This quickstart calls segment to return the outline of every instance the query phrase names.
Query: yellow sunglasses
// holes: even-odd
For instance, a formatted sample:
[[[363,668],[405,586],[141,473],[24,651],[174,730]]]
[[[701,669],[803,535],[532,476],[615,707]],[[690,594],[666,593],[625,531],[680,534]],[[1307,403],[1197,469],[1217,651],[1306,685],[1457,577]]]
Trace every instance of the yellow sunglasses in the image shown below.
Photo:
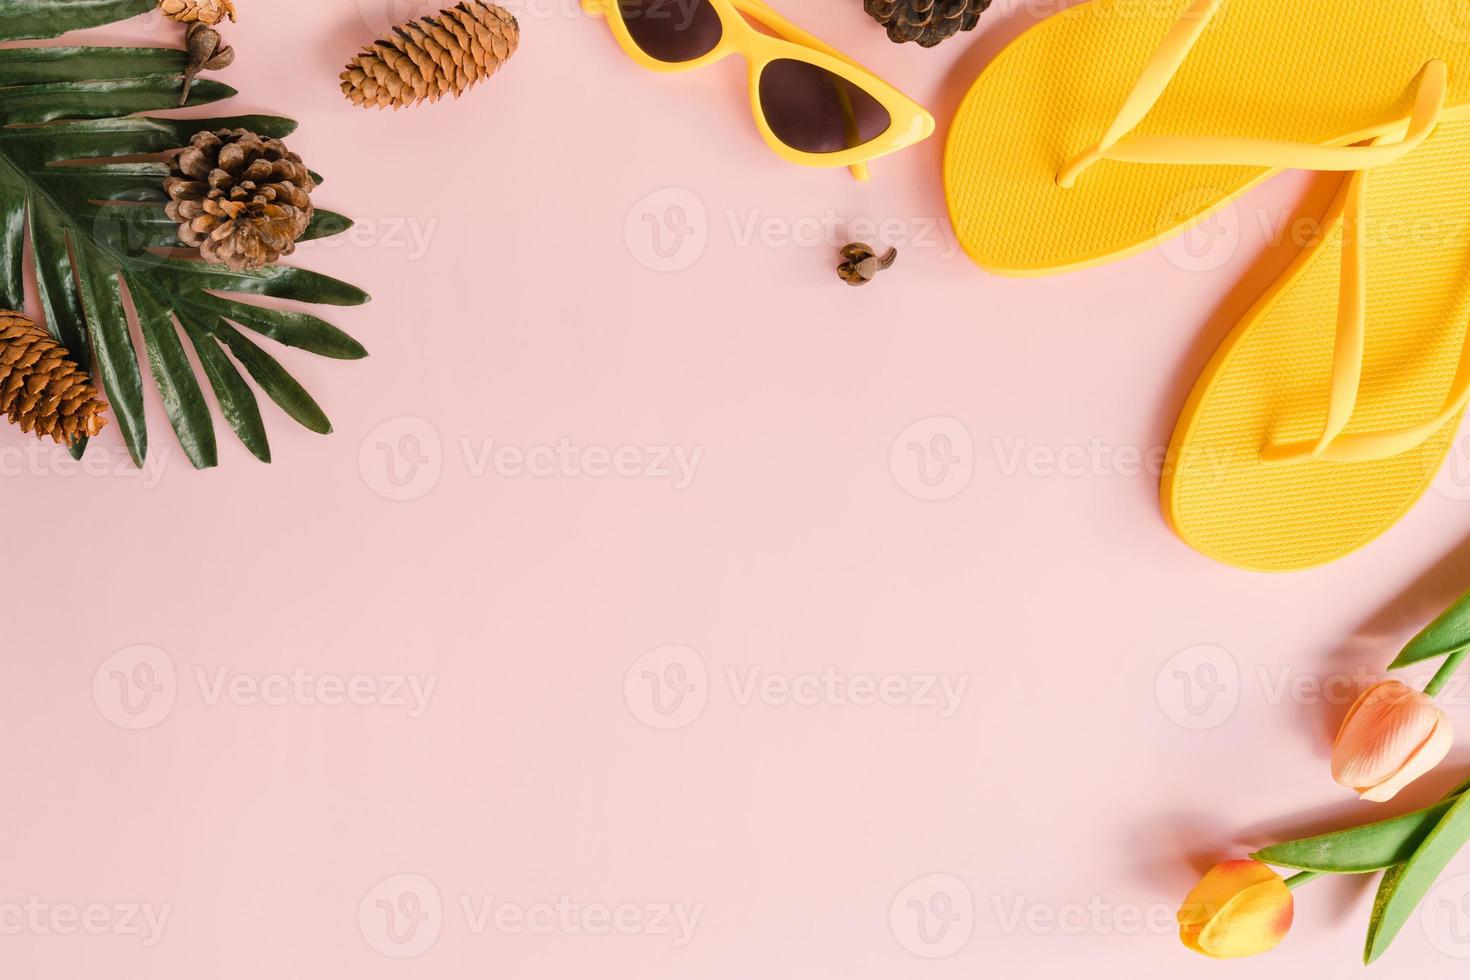
[[[750,97],[757,126],[770,147],[789,162],[816,167],[848,166],[859,180],[868,180],[867,162],[930,137],[936,127],[932,116],[921,106],[824,43],[789,22],[759,0],[582,0],[583,9],[593,16],[606,16],[618,42],[632,59],[652,71],[670,72],[694,69],[738,53],[749,61]],[[773,33],[761,32],[756,23]]]

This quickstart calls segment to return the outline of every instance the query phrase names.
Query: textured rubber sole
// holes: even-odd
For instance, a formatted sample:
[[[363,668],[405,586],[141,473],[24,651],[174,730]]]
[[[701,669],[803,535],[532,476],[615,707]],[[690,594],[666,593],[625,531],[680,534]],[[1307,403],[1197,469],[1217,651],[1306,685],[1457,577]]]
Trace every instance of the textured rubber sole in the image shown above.
[[[1346,555],[1378,536],[1409,510],[1431,484],[1455,436],[1458,419],[1413,451],[1372,462],[1263,462],[1259,454],[1266,443],[1316,439],[1327,416],[1337,315],[1342,239],[1340,220],[1334,220],[1240,322],[1209,363],[1187,401],[1173,438],[1160,496],[1167,520],[1180,536],[1198,551],[1232,565],[1259,570],[1292,570],[1316,566]],[[1366,349],[1359,401],[1346,433],[1404,428],[1435,417],[1452,387],[1470,320],[1470,121],[1461,118],[1442,123],[1427,142],[1402,161],[1367,174],[1363,228],[1367,275]]]
[[[964,98],[948,133],[944,169],[948,207],[958,239],[976,264],[1003,275],[1036,275],[1086,267],[1148,248],[1248,190],[1274,172],[1250,167],[1168,166],[1101,161],[1066,190],[1054,178],[1069,159],[1102,137],[1146,62],[1190,0],[1091,0],[1048,18],[1018,37],[984,70]],[[1460,0],[1231,0],[1216,15],[1158,103],[1134,132],[1141,134],[1251,137],[1342,145],[1368,135],[1408,112],[1412,84],[1424,63],[1437,58],[1450,65],[1449,106],[1470,102],[1470,21]]]

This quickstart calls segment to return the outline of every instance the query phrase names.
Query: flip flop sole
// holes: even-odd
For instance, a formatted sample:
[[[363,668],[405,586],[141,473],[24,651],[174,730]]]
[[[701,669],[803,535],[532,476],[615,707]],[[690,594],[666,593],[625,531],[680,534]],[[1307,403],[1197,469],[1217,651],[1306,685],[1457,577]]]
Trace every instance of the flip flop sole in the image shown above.
[[[1073,188],[1059,188],[1055,177],[1069,160],[1099,139],[1108,128],[1143,67],[1190,0],[1090,0],[1044,20],[1015,40],[983,71],[962,102],[947,136],[944,170],[948,208],[959,241],[976,263],[993,272],[1022,277],[1084,268],[1145,249],[1181,230],[1273,174],[1269,169],[1234,166],[1170,166],[1102,161],[1083,173]],[[1218,12],[1163,95],[1135,131],[1139,135],[1250,137],[1329,145],[1372,135],[1409,110],[1412,83],[1425,63],[1437,58],[1450,65],[1449,106],[1470,102],[1470,19],[1461,0],[1233,0]]]
[[[1257,570],[1295,570],[1320,565],[1352,552],[1381,534],[1413,506],[1431,484],[1455,436],[1458,419],[1413,450],[1381,460],[1362,462],[1264,462],[1259,454],[1269,442],[1311,441],[1321,434],[1327,416],[1337,318],[1342,245],[1341,222],[1334,222],[1238,324],[1201,375],[1180,416],[1161,487],[1161,502],[1170,525],[1194,549],[1229,564]],[[1359,399],[1347,434],[1405,428],[1435,417],[1452,385],[1470,320],[1470,122],[1461,112],[1403,161],[1369,172],[1365,186],[1363,236],[1367,274],[1365,353]]]

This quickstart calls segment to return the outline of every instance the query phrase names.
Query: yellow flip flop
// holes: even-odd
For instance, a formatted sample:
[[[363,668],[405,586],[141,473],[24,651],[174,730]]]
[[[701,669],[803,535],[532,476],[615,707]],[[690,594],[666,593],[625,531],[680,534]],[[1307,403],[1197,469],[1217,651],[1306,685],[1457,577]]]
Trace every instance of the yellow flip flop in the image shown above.
[[[1283,168],[1356,171],[1389,163],[1412,151],[1432,127],[1438,111],[1470,102],[1470,28],[1460,11],[1461,0],[1091,0],[1048,18],[1016,39],[983,71],[963,101],[948,134],[944,168],[947,199],[957,238],[976,263],[989,270],[1008,275],[1034,275],[1083,268],[1142,250],[1188,226]]]
[[[1401,162],[1346,177],[1317,237],[1233,330],[1196,383],[1176,428],[1160,493],[1165,515],[1178,534],[1198,551],[1232,565],[1259,570],[1290,570],[1316,566],[1347,554],[1378,536],[1410,509],[1430,484],[1452,443],[1470,388],[1470,111],[1448,110],[1432,136]]]

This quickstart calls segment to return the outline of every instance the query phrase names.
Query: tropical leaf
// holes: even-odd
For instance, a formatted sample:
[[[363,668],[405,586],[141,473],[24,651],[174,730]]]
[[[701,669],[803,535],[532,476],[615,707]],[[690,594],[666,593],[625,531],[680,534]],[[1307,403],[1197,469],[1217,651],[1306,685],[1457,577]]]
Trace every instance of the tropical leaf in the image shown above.
[[[0,0],[0,41],[59,37],[69,31],[101,26],[153,10],[157,5],[156,0]]]
[[[1405,862],[1413,856],[1427,835],[1440,823],[1453,801],[1448,800],[1430,807],[1385,820],[1312,837],[1271,845],[1251,855],[1254,859],[1276,866],[1327,873],[1355,874],[1382,870]]]
[[[188,355],[192,348],[226,421],[255,456],[269,462],[270,452],[254,392],[235,363],[291,417],[315,432],[330,432],[330,422],[315,401],[272,355],[245,335],[252,331],[283,345],[334,358],[363,358],[366,350],[349,335],[314,315],[259,306],[241,297],[264,296],[325,305],[357,305],[368,295],[354,286],[307,270],[279,266],[239,273],[180,253],[174,225],[164,213],[164,154],[182,146],[200,130],[242,127],[268,137],[286,137],[296,126],[290,119],[259,115],[184,121],[138,115],[176,105],[185,54],[172,49],[55,47],[0,49],[0,307],[20,309],[24,301],[23,246],[31,243],[40,304],[52,334],[83,364],[91,366],[134,461],[141,466],[148,448],[140,354],[146,361],[171,426],[188,458],[197,468],[216,465],[217,449],[208,405]],[[88,27],[153,8],[153,0],[0,0],[0,39],[51,36],[57,23]],[[194,83],[189,105],[213,103],[236,94],[228,86],[206,80]],[[306,237],[324,237],[346,230],[351,222],[332,212],[318,212]],[[130,304],[144,350],[136,350],[130,325]]]
[[[1410,641],[1389,666],[1390,670],[1437,658],[1462,652],[1470,648],[1470,593],[1466,593],[1450,606]]]

